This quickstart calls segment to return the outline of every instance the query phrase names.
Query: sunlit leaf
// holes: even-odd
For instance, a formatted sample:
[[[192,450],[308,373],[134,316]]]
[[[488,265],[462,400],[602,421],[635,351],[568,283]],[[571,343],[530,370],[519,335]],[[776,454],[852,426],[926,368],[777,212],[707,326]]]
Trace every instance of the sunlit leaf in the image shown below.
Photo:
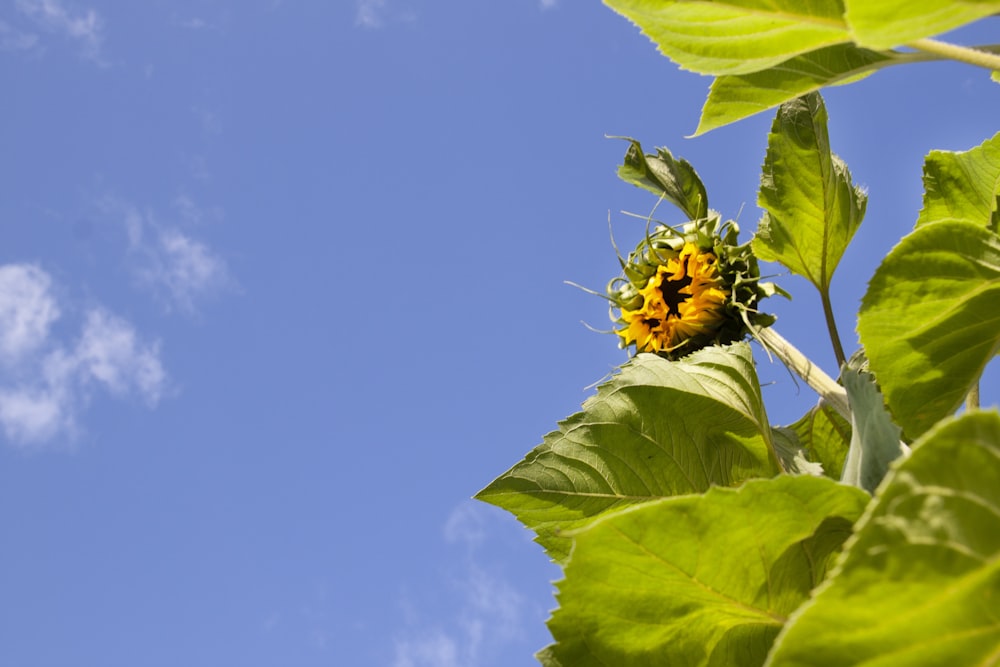
[[[772,432],[772,438],[777,456],[781,460],[784,470],[791,474],[800,474],[818,476],[823,476],[824,472],[821,463],[811,460],[801,444],[795,431],[787,427],[773,427]]]
[[[885,409],[883,399],[870,373],[845,368],[842,373],[842,381],[847,392],[851,410],[852,433],[849,451],[844,463],[841,481],[873,493],[888,471],[890,464],[904,454],[900,429],[893,421]]]
[[[781,106],[772,125],[762,176],[758,203],[765,211],[752,246],[759,259],[779,262],[792,271],[807,278],[822,292],[827,292],[835,268],[864,216],[867,198],[862,189],[854,186],[846,166],[830,150],[825,106],[819,94],[813,93]]]
[[[911,456],[901,462],[880,490],[872,506],[857,525],[855,534],[835,570],[813,599],[796,612],[775,645],[768,667],[841,667],[848,665],[919,667],[934,665],[996,665],[1000,652],[1000,444],[1000,416],[994,412],[971,414],[940,424],[914,445]]]
[[[537,653],[535,657],[543,667],[563,667],[562,663],[557,659],[553,646],[549,646]]]
[[[714,80],[702,111],[696,136],[725,125],[767,110],[823,87],[851,83],[872,74],[876,68],[892,61],[892,55],[858,48],[852,44],[839,44],[800,55],[764,70],[745,74],[720,76]]]
[[[891,48],[948,31],[1000,11],[1000,0],[844,0],[846,15],[853,39],[860,45],[875,49]]]
[[[998,195],[1000,191],[1000,132],[979,146],[965,152],[933,151],[925,158],[923,178],[925,190],[922,208],[916,226],[944,220],[961,220],[990,227],[994,231],[998,231]]]
[[[581,526],[605,511],[668,496],[706,491],[711,485],[732,486],[753,477],[772,477],[778,470],[749,344],[741,343],[726,347],[708,347],[674,363],[652,354],[639,354],[583,404],[583,410],[567,419],[523,460],[482,490],[476,498],[506,509],[538,534],[538,539],[555,561],[563,560],[571,546],[564,530]]]
[[[851,437],[851,425],[827,404],[823,403],[813,408],[797,421],[788,427],[796,433],[799,444],[805,451],[808,458],[821,464],[826,476],[840,480],[845,459],[849,448]]]
[[[791,612],[799,606],[822,579],[833,554],[838,551],[869,499],[866,493],[823,477],[783,477],[748,482],[738,489],[713,488],[703,495],[665,499],[611,514],[574,534],[573,552],[557,591],[560,606],[548,624],[557,643],[548,650],[564,664],[576,667],[643,667],[663,665],[747,667],[761,665],[773,640]]]
[[[705,187],[692,166],[686,160],[674,157],[667,148],[657,148],[656,155],[645,155],[639,141],[628,138],[630,146],[618,171],[618,175],[622,180],[647,190],[670,201],[683,210],[690,220],[705,218],[708,214],[708,202]]]
[[[1000,345],[1000,237],[984,227],[966,222],[945,221],[921,226],[907,236],[890,252],[872,278],[860,309],[858,331],[869,361],[894,418],[910,440],[920,435],[938,420],[956,410]]]
[[[842,16],[843,8],[841,0],[813,0],[807,3],[796,0],[778,0],[766,3],[756,0],[604,0],[608,6],[630,19],[659,47],[660,51],[685,69],[704,74],[743,74],[773,67],[797,55],[851,40]]]

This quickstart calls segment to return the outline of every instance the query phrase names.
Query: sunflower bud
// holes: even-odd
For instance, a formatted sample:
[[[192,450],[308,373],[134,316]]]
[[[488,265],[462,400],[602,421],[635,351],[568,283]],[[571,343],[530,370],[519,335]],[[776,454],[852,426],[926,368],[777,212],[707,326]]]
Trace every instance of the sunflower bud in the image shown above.
[[[748,243],[737,245],[738,226],[732,220],[721,225],[717,213],[688,223],[679,230],[663,225],[655,227],[622,262],[623,274],[610,282],[606,291],[611,304],[611,316],[622,348],[633,347],[635,352],[653,352],[670,359],[675,359],[712,344],[726,344],[742,339],[756,327],[771,325],[773,318],[756,311],[758,300],[777,291],[774,285],[760,284],[758,265]]]

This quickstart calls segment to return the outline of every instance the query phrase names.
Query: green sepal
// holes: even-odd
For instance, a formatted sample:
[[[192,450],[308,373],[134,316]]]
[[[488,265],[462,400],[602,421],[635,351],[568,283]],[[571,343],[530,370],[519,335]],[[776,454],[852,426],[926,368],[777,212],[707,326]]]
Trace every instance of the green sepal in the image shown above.
[[[626,137],[617,137],[630,142],[622,164],[618,169],[618,176],[624,181],[647,190],[672,202],[691,220],[708,217],[709,213],[707,194],[703,183],[690,163],[681,158],[675,158],[667,148],[658,147],[655,155],[645,155],[639,141]]]

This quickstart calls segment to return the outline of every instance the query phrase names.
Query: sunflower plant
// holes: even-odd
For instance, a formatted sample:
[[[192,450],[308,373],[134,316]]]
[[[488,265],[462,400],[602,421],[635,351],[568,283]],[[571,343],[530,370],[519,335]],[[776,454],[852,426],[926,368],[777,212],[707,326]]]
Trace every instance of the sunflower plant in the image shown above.
[[[831,148],[822,87],[856,81],[887,66],[947,58],[984,68],[1000,83],[1000,47],[951,45],[934,36],[999,12],[1000,0],[969,2],[881,0],[757,1],[745,0],[605,0],[683,68],[714,77],[696,134],[774,109],[757,201],[763,215],[753,236],[741,240],[739,225],[709,208],[706,188],[690,163],[661,148],[650,154],[631,138],[618,176],[679,208],[688,222],[673,226],[653,221],[601,295],[610,302],[611,336],[631,357],[588,400],[521,460],[476,495],[513,513],[564,572],[549,626],[554,642],[536,655],[545,667],[681,665],[690,666],[1000,665],[1000,424],[995,387],[979,387],[984,369],[1000,351],[1000,132],[965,152],[933,151],[924,158],[924,200],[913,229],[885,256],[869,282],[855,325],[863,348],[848,357],[840,339],[829,296],[831,278],[865,214],[867,195]],[[780,265],[816,287],[838,368],[827,374],[778,333],[764,300],[784,291],[761,278],[760,260]],[[790,426],[771,425],[754,365],[752,345],[783,362],[817,392],[816,406]]]

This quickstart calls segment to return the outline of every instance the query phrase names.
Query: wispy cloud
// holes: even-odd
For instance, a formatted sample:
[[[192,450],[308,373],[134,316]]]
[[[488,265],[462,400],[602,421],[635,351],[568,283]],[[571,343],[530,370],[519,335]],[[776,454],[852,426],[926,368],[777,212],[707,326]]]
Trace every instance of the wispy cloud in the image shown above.
[[[5,22],[0,21],[0,51],[29,51],[35,48],[38,44],[38,36],[35,34],[21,31],[11,26]]]
[[[60,312],[55,300],[51,294],[51,280],[47,273],[33,265],[16,264],[0,266],[0,359],[8,366],[30,355],[47,339],[51,325],[58,319]]]
[[[559,0],[540,0],[540,6],[543,10],[546,9],[551,9],[557,6]]]
[[[45,30],[65,36],[77,42],[80,46],[82,54],[87,58],[101,65],[106,64],[103,58],[102,49],[104,38],[104,22],[95,10],[91,9],[76,11],[69,9],[59,0],[16,0],[16,6],[24,14],[29,17]]]
[[[184,232],[176,225],[160,225],[151,212],[143,212],[131,204],[112,198],[105,198],[100,207],[108,214],[118,219],[124,228],[127,237],[133,270],[137,280],[163,298],[171,306],[186,312],[193,312],[199,300],[232,286],[233,282],[226,262],[205,243]],[[174,201],[179,219],[189,225],[198,224],[206,217],[220,215],[216,210],[204,210],[189,198],[181,196]]]
[[[368,28],[378,28],[384,26],[386,7],[386,0],[358,0],[358,7],[356,15],[356,25]]]
[[[101,307],[92,307],[85,312],[79,334],[68,343],[53,334],[53,325],[60,317],[61,313],[49,274],[34,264],[7,264],[0,267],[0,367],[4,371],[0,385],[0,428],[8,441],[19,446],[37,445],[64,435],[71,437],[78,431],[77,417],[87,404],[94,389],[101,388],[120,398],[137,396],[153,407],[162,398],[167,382],[158,343],[143,341],[130,323]]]
[[[175,229],[165,229],[158,232],[156,244],[149,249],[150,264],[142,271],[143,277],[152,284],[166,289],[174,303],[186,311],[192,311],[196,299],[224,285],[228,280],[228,272],[224,261],[210,250],[205,244],[187,236]]]
[[[455,570],[459,573],[448,585],[459,595],[454,617],[431,622],[420,613],[413,614],[415,620],[395,639],[393,667],[476,667],[499,664],[494,658],[504,647],[522,638],[524,621],[538,622],[539,613],[502,575],[498,569],[490,566],[482,556],[486,551],[485,544],[491,532],[495,532],[495,515],[487,508],[468,501],[457,506],[445,522],[442,535],[447,543],[461,549],[463,565]]]
[[[212,27],[207,21],[199,17],[194,17],[192,18],[178,21],[177,24],[180,27],[193,30],[203,30]]]
[[[357,0],[357,11],[355,17],[355,24],[363,28],[374,29],[382,28],[389,23],[411,23],[417,20],[417,13],[411,8],[404,8],[396,7],[400,3],[394,0],[391,10],[387,0]]]
[[[138,394],[152,407],[161,399],[167,377],[160,361],[159,344],[142,342],[134,329],[128,322],[102,309],[91,309],[87,313],[82,332],[70,359],[70,368],[86,377],[102,384],[115,395]]]

